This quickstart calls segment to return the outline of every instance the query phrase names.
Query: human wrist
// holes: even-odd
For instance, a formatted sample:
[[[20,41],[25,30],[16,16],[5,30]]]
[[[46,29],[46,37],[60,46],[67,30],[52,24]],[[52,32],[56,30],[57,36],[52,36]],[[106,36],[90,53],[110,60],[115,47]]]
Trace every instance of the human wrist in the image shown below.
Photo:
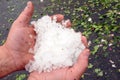
[[[0,46],[0,77],[2,77],[14,71],[16,71],[16,67],[15,66],[14,61],[11,55],[9,55],[9,54],[5,48],[3,47],[5,46]]]
[[[16,64],[15,60],[12,55],[10,50],[9,50],[3,45],[4,46],[0,46],[0,52],[1,52],[7,56],[4,57],[10,59],[13,64],[11,65],[13,65],[15,70],[17,69],[16,65],[15,62]]]
[[[7,54],[12,60],[15,70],[20,70],[24,68],[25,67],[21,67],[22,65],[22,61],[19,61],[23,59],[19,59],[21,58],[16,54],[20,54],[18,52],[10,49],[4,44],[2,47],[4,50],[5,54]]]

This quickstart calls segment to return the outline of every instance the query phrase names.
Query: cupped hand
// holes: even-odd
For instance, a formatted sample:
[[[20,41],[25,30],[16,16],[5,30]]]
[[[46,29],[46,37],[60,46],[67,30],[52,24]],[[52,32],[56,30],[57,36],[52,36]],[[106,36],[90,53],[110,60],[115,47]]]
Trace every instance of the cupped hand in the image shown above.
[[[11,55],[13,57],[17,70],[23,69],[26,64],[33,56],[34,55],[30,54],[29,50],[33,48],[35,41],[35,34],[33,26],[28,23],[30,22],[34,9],[32,2],[29,1],[27,4],[27,5],[20,15],[19,16],[14,22],[15,23],[13,23],[8,36],[6,41],[4,45],[2,46],[8,51],[9,55]]]
[[[71,67],[68,67],[60,69],[54,70],[50,72],[46,72],[40,73],[36,71],[35,71],[29,74],[31,75],[29,77],[28,80],[79,80],[82,75],[85,71],[88,65],[88,58],[90,54],[89,49],[87,49],[88,44],[87,41],[86,37],[82,36],[82,41],[86,47],[86,49],[80,54],[78,59],[76,63]],[[56,15],[58,16],[54,15],[57,17],[58,21],[58,22],[62,22],[61,21],[64,17],[61,15]],[[66,27],[70,27],[71,25],[71,24],[68,20]]]

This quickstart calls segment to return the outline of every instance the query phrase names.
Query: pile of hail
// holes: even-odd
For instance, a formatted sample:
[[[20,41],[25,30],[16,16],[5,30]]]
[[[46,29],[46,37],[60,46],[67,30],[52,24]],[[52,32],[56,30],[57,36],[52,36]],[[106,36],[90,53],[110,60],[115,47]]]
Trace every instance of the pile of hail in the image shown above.
[[[35,44],[33,54],[34,52],[34,60],[29,61],[29,63],[25,66],[27,71],[31,72],[34,71],[45,72],[49,72],[53,70],[63,68],[68,66],[72,66],[77,60],[77,59],[80,54],[85,48],[85,47],[81,40],[81,34],[80,32],[76,32],[71,28],[67,28],[63,25],[62,24],[57,22],[56,19],[51,19],[51,17],[46,15],[36,21],[32,21],[33,26],[34,24],[35,29],[34,29],[37,35],[36,36],[36,42]]]

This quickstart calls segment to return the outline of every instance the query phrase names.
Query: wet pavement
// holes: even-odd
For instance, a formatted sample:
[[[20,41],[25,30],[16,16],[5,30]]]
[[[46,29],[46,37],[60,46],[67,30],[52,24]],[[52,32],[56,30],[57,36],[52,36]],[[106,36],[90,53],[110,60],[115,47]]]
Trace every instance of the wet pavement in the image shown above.
[[[19,15],[22,11],[26,5],[27,1],[30,1],[28,0],[0,0],[0,14],[1,12],[0,17],[0,44],[3,44],[4,43],[10,28],[12,23]],[[48,1],[47,2],[45,1],[41,3],[39,0],[30,0],[34,3],[35,7],[35,15],[38,15],[34,17],[39,17],[41,13],[42,10],[41,10],[45,5],[46,3],[47,5]]]

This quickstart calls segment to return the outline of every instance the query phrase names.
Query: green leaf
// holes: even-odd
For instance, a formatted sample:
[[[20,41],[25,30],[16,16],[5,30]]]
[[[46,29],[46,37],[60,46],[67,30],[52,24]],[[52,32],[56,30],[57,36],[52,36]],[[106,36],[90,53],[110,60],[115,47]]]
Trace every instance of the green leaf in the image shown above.
[[[88,68],[92,68],[94,66],[90,63],[89,62]]]
[[[13,23],[14,20],[11,18],[9,18],[8,21],[9,23]]]
[[[93,55],[98,51],[99,47],[97,44],[95,47],[94,45],[94,50],[92,51],[92,55]]]
[[[95,73],[97,73],[101,71],[99,70],[101,69],[97,68],[95,69]]]
[[[2,40],[1,44],[4,44],[6,40]]]
[[[16,80],[22,80],[26,78],[26,74],[19,74],[21,75],[16,75]]]
[[[51,0],[51,2],[55,2],[55,0]]]
[[[99,68],[97,68],[94,70],[98,77],[99,76],[103,76],[103,71]]]
[[[99,76],[103,76],[103,71],[102,71],[97,74]]]

